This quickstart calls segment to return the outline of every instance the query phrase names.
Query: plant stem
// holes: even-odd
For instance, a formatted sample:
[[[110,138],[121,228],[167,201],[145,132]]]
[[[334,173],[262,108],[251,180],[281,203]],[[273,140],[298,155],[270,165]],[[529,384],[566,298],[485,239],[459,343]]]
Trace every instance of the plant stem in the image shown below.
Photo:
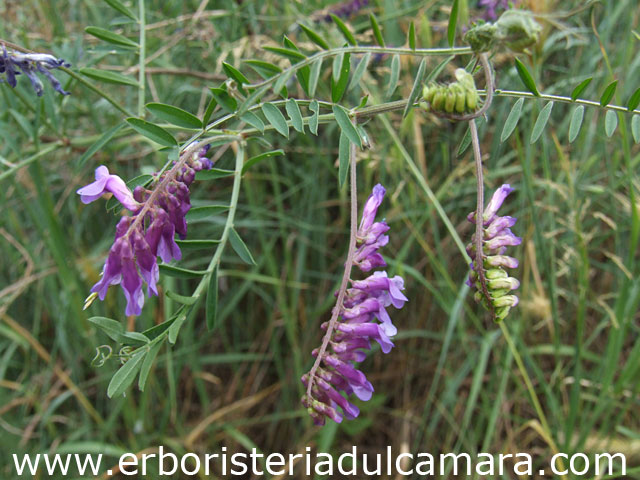
[[[315,378],[316,373],[325,354],[338,318],[342,311],[344,299],[353,264],[356,248],[357,218],[357,194],[356,171],[356,144],[350,143],[350,194],[351,198],[350,233],[350,237],[346,263],[340,287],[338,292],[336,304],[334,308],[324,337],[314,363],[309,373],[306,394],[308,399],[311,399],[311,392]]]
[[[146,91],[145,82],[146,81],[145,74],[146,37],[145,0],[139,0],[139,70],[138,81],[139,85],[138,106],[138,115],[140,118],[144,118],[145,108],[145,95]]]
[[[495,90],[495,96],[506,97],[529,98],[559,102],[566,103],[571,103],[581,105],[596,107],[606,110],[613,110],[619,112],[635,114],[640,114],[640,110],[636,109],[631,111],[626,107],[610,104],[603,106],[597,101],[586,100],[578,98],[574,101],[571,97],[539,93],[537,96],[530,92],[506,90]],[[486,92],[479,90],[480,95],[486,94]]]
[[[484,193],[483,170],[482,160],[476,123],[474,119],[469,120],[470,131],[476,170],[477,186],[476,222],[475,235],[475,247],[474,270],[478,276],[479,281],[482,293],[493,318],[495,321],[495,311],[492,300],[487,287],[484,269],[483,247],[484,225],[483,213],[484,211]]]

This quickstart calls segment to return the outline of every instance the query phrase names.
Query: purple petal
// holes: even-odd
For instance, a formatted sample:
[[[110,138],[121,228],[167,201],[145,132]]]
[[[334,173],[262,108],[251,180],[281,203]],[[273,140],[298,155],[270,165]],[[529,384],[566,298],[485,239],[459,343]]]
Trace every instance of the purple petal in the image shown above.
[[[343,310],[342,317],[345,319],[350,319],[364,315],[369,313],[376,312],[381,308],[381,303],[375,298],[369,297],[359,304],[349,309]]]
[[[134,235],[134,247],[137,264],[142,275],[148,286],[147,294],[150,298],[152,291],[157,297],[158,293],[156,284],[159,277],[159,269],[157,263],[156,256],[152,254],[151,249],[141,233],[137,232]]]
[[[363,401],[367,401],[371,399],[374,390],[372,384],[368,381],[366,381],[365,385],[352,385],[353,392],[359,399]]]
[[[325,392],[332,402],[336,404],[341,407],[347,417],[351,419],[355,418],[360,414],[359,410],[356,406],[352,404],[329,384],[321,378],[317,378],[317,383],[320,388]]]
[[[501,231],[507,228],[514,226],[518,219],[508,216],[498,216],[493,219],[485,229],[484,236],[485,240],[490,239],[500,234]]]
[[[127,241],[124,239],[120,239],[115,241],[111,248],[103,269],[102,279],[92,287],[91,292],[98,293],[100,300],[104,300],[109,286],[119,284],[122,279],[122,252],[126,245]]]
[[[118,175],[109,175],[108,179],[106,183],[105,189],[113,194],[116,198],[123,206],[125,208],[133,212],[134,212],[141,206],[134,198],[132,193],[124,181]]]
[[[122,265],[122,276],[123,278],[122,285],[127,301],[127,306],[125,312],[126,315],[140,315],[142,307],[144,303],[144,296],[142,290],[142,279],[139,275],[133,258],[124,258]]]
[[[514,235],[510,230],[507,228],[502,230],[501,234],[489,240],[484,242],[485,248],[492,250],[496,250],[502,247],[511,246],[516,246],[521,244],[522,239]]]
[[[361,222],[358,231],[358,236],[363,237],[365,236],[367,232],[374,222],[378,207],[379,207],[384,197],[386,190],[381,184],[377,184],[373,189],[372,193],[369,197],[364,206]]]
[[[515,190],[508,184],[504,184],[498,188],[487,205],[484,211],[483,216],[483,221],[485,225],[492,220],[508,195]]]
[[[493,255],[485,257],[485,262],[489,265],[493,267],[517,268],[519,264],[518,260],[512,257],[504,255]]]

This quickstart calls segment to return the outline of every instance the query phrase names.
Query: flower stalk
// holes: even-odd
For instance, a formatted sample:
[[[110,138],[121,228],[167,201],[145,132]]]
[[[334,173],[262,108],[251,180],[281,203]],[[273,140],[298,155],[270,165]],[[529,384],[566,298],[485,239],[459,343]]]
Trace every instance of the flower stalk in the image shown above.
[[[316,377],[316,373],[325,354],[335,327],[338,317],[342,309],[349,279],[351,275],[355,255],[357,224],[357,193],[356,170],[356,145],[351,142],[349,155],[350,169],[350,236],[345,267],[339,290],[338,291],[336,304],[332,310],[332,314],[315,361],[308,375],[309,379],[306,392],[306,397],[311,398],[311,391]]]

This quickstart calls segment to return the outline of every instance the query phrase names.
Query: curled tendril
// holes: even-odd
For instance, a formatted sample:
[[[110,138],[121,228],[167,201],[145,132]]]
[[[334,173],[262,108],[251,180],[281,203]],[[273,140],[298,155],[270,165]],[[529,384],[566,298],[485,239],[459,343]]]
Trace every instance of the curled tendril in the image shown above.
[[[119,358],[121,363],[122,364],[126,363],[131,357],[135,349],[133,347],[129,346],[124,346],[119,350],[118,355]]]
[[[100,368],[112,357],[113,353],[113,349],[108,345],[102,345],[96,348],[96,356],[92,359],[91,364],[92,367]]]

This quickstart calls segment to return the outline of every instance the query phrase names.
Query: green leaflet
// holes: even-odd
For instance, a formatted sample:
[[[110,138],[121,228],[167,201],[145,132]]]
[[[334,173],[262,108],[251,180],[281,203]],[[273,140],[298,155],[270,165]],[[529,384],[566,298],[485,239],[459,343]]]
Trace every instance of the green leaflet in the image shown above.
[[[511,135],[515,129],[519,121],[524,101],[524,98],[521,98],[516,101],[511,110],[504,125],[501,135],[501,142],[505,142]]]
[[[579,104],[574,110],[571,117],[569,128],[568,140],[571,143],[576,139],[580,131],[582,124],[584,116],[584,106]]]
[[[553,107],[553,102],[549,101],[543,108],[540,112],[534,125],[529,143],[534,144],[538,140],[545,128],[547,124],[550,117],[551,111]]]

